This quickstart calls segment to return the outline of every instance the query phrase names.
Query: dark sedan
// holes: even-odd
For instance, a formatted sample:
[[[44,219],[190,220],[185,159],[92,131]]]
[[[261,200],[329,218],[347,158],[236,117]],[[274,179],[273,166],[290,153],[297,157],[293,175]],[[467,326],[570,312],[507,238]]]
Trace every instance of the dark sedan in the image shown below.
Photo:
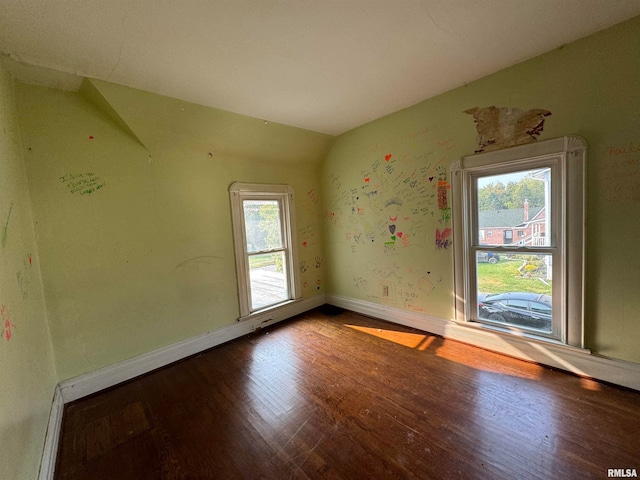
[[[552,329],[552,309],[551,296],[543,294],[524,292],[509,292],[500,294],[478,295],[478,313],[480,318],[491,321],[519,327],[529,328],[549,333]]]

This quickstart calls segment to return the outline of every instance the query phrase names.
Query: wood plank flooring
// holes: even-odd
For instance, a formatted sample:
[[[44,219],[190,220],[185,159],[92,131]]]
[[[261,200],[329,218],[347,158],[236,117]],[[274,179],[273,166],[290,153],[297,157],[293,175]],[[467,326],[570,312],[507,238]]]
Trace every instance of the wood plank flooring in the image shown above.
[[[550,479],[607,478],[608,468],[640,468],[640,393],[580,378],[389,323],[350,313],[316,309],[285,323],[216,348],[101,393],[66,406],[56,472],[56,479],[410,479],[476,478],[481,479]]]

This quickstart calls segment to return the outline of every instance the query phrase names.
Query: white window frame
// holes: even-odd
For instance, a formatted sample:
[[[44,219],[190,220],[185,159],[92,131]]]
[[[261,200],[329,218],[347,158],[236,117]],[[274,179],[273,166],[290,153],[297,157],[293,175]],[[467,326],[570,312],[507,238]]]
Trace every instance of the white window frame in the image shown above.
[[[260,184],[235,182],[230,187],[230,196],[233,228],[240,313],[240,320],[246,319],[263,311],[279,307],[301,298],[301,292],[299,276],[296,233],[295,194],[293,188],[287,185]],[[281,220],[282,248],[276,249],[285,253],[288,298],[278,303],[257,309],[252,309],[251,288],[249,269],[249,253],[247,249],[246,233],[243,204],[244,200],[277,200],[280,205]]]
[[[452,221],[453,225],[454,259],[455,320],[462,324],[525,336],[532,339],[584,348],[584,312],[585,172],[587,144],[581,137],[567,136],[550,140],[464,157],[453,164],[451,169],[453,201]],[[492,325],[478,318],[476,255],[477,250],[491,250],[501,254],[524,250],[531,254],[551,254],[553,258],[553,311],[552,334],[542,335],[518,329]],[[551,168],[552,183],[550,191],[551,225],[550,246],[506,246],[480,245],[477,238],[477,178],[487,176],[546,167]]]

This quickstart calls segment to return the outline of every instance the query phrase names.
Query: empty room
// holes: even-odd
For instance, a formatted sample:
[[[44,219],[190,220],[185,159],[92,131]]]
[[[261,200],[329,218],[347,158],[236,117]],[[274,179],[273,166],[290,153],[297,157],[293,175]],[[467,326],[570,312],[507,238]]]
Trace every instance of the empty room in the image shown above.
[[[0,0],[0,480],[203,479],[592,478],[637,477],[640,466],[640,211],[640,5],[636,0],[486,0],[225,1],[167,2]]]

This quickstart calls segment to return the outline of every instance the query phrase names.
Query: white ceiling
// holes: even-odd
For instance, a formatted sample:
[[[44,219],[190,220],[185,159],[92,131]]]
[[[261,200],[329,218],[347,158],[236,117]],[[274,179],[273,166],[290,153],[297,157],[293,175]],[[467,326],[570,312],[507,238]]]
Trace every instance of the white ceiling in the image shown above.
[[[640,15],[639,0],[66,0],[0,0],[0,51],[18,62],[109,81],[259,118],[335,135],[632,17]]]

